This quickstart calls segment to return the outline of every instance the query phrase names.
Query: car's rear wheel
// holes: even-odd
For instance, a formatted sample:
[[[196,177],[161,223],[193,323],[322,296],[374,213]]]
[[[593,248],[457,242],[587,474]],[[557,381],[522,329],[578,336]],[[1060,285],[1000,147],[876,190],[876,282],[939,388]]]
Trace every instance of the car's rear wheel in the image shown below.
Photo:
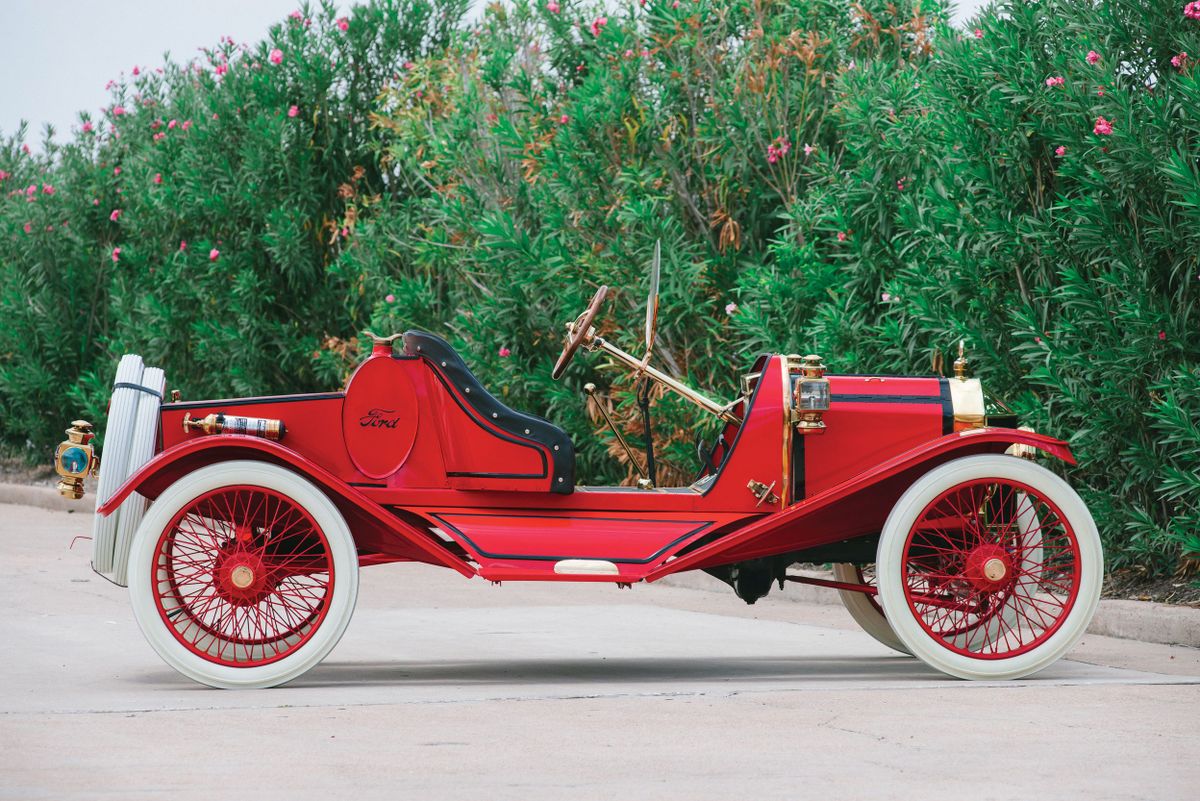
[[[957,459],[928,472],[906,491],[890,513],[881,537],[877,559],[880,604],[895,633],[914,655],[947,674],[970,679],[1011,679],[1031,675],[1062,657],[1082,636],[1098,604],[1102,578],[1102,550],[1095,524],[1082,500],[1064,481],[1049,471],[1026,460],[1002,455],[980,455]]]
[[[358,567],[354,542],[339,511],[322,492],[300,476],[276,465],[246,461],[221,463],[197,470],[174,483],[149,509],[135,537],[130,557],[129,580],[136,620],[152,646],[167,663],[189,678],[214,687],[267,687],[289,682],[320,662],[337,643],[349,622],[357,595]]]

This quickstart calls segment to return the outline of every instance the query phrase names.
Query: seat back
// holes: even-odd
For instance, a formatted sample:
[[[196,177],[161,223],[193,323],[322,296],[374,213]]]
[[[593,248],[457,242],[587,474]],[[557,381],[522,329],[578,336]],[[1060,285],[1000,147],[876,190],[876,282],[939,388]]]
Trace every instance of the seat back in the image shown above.
[[[562,429],[542,418],[511,409],[484,388],[455,350],[442,338],[423,331],[409,331],[404,334],[405,354],[424,360],[431,383],[429,397],[441,397],[440,409],[436,410],[449,483],[454,488],[553,492],[570,495],[574,488],[574,450],[570,439]],[[444,392],[432,391],[440,384]]]

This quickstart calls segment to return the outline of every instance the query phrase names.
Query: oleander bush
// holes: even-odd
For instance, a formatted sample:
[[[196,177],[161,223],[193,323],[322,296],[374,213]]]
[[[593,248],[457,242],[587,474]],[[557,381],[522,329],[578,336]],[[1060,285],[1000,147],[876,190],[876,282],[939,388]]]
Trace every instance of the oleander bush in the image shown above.
[[[497,395],[566,426],[579,447],[581,481],[619,481],[630,472],[580,400],[582,383],[594,381],[632,434],[639,424],[629,378],[598,356],[583,353],[562,383],[549,380],[564,321],[579,313],[601,282],[613,289],[602,333],[639,355],[647,270],[656,241],[664,253],[657,364],[719,398],[732,397],[738,376],[759,351],[820,352],[835,371],[929,372],[933,357],[965,339],[976,374],[1035,428],[1070,440],[1082,464],[1069,472],[1100,522],[1111,564],[1166,573],[1200,554],[1200,93],[1193,58],[1200,58],[1200,6],[1176,0],[1050,0],[994,4],[960,32],[935,0],[648,0],[644,3],[513,2],[491,5],[469,20],[465,0],[374,0],[339,19],[331,7],[303,7],[251,47],[222,41],[198,61],[146,69],[115,84],[109,110],[30,155],[22,131],[0,143],[0,439],[41,459],[74,414],[102,417],[116,357],[133,350],[167,369],[169,383],[191,398],[337,387],[364,348],[360,332],[424,327],[448,337]],[[689,481],[696,437],[712,424],[679,399],[666,395],[655,402],[656,437],[671,480]]]

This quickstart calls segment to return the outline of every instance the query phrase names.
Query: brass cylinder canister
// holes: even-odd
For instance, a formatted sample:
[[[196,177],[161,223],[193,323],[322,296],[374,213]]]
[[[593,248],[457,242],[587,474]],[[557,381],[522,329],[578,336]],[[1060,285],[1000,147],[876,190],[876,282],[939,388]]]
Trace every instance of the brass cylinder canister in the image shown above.
[[[239,434],[259,437],[274,441],[280,441],[286,433],[286,427],[282,420],[230,415],[219,413],[211,413],[203,418],[192,418],[186,414],[183,419],[183,427],[186,433],[196,429],[206,434]]]

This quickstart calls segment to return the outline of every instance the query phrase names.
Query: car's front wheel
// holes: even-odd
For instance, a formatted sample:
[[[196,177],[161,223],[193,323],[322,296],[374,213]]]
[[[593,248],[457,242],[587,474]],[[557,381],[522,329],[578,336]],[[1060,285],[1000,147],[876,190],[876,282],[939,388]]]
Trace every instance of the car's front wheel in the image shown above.
[[[290,681],[318,664],[338,642],[352,615],[358,588],[358,563],[354,541],[341,515],[329,498],[309,481],[283,467],[252,461],[217,463],[184,476],[164,492],[150,508],[136,533],[130,555],[129,584],[136,620],[151,646],[167,663],[186,676],[213,687],[236,688],[270,687]]]
[[[1031,675],[1062,657],[1083,635],[1098,605],[1102,579],[1102,548],[1093,519],[1081,499],[1061,478],[1031,461],[1004,455],[976,455],[947,462],[918,479],[899,499],[885,523],[877,554],[878,599],[894,632],[915,656],[945,673],[967,679],[1012,679]]]

